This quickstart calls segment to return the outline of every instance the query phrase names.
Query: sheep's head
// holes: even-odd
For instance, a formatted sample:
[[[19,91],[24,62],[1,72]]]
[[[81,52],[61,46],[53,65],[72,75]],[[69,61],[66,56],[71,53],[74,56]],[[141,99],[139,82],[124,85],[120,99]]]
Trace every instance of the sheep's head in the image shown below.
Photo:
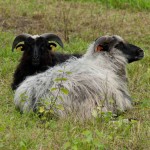
[[[37,35],[33,36],[29,34],[22,34],[17,36],[14,40],[12,46],[12,50],[13,52],[15,48],[20,48],[22,52],[23,50],[24,52],[28,58],[29,59],[31,60],[33,66],[37,66],[40,65],[41,60],[45,55],[48,56],[50,51],[52,50],[52,47],[56,47],[57,45],[54,43],[55,42],[57,43],[63,48],[63,44],[62,41],[57,35],[49,33],[47,33],[40,35],[41,36]],[[49,41],[55,41],[53,42],[51,42]]]
[[[144,56],[144,52],[141,48],[131,44],[124,41],[120,36],[115,35],[113,36],[103,36],[97,39],[94,44],[94,50],[98,52],[100,51],[104,51],[111,52],[111,50],[115,48],[120,51],[124,54],[128,62],[129,63],[142,59]]]

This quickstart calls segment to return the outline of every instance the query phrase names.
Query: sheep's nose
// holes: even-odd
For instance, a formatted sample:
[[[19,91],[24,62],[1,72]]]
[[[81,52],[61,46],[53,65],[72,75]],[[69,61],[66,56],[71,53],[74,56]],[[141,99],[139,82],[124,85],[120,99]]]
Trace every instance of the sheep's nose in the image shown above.
[[[38,59],[34,59],[33,57],[32,62],[33,67],[34,66],[38,66],[40,64],[40,60]]]
[[[143,50],[142,49],[138,49],[139,54],[140,53],[143,53]]]
[[[135,59],[138,60],[142,59],[144,56],[144,51],[141,49],[137,49]]]
[[[32,63],[34,66],[38,66],[40,62],[39,56],[39,52],[37,48],[35,48],[33,52]]]
[[[39,53],[37,49],[36,48],[33,52],[33,57],[34,59],[38,59],[39,57]]]
[[[144,51],[142,49],[138,49],[138,53],[140,57],[144,57]]]

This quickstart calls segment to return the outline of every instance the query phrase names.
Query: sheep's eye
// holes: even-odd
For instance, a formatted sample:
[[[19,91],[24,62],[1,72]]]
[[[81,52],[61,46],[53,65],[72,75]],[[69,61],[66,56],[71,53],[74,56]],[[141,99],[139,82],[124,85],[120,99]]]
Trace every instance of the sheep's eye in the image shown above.
[[[29,45],[27,47],[27,51],[31,51],[35,48],[33,46]]]
[[[40,47],[42,51],[43,50],[45,49],[45,45],[43,44],[42,43]]]

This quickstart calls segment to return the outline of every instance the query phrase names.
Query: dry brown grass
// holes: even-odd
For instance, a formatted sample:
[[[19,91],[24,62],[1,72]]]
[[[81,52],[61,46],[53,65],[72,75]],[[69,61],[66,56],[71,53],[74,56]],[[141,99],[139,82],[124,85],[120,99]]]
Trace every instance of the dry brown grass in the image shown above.
[[[145,44],[149,44],[148,39],[146,43],[145,40],[150,38],[149,34],[150,26],[150,12],[141,12],[121,10],[116,10],[108,9],[96,3],[95,4],[74,2],[56,1],[50,1],[46,0],[43,2],[42,0],[38,0],[34,9],[27,3],[22,2],[18,0],[15,0],[6,7],[6,3],[1,2],[0,17],[0,24],[3,31],[13,31],[15,35],[20,33],[25,32],[33,34],[40,34],[46,32],[53,32],[57,33],[63,37],[67,42],[72,38],[76,37],[84,39],[86,41],[90,41],[96,38],[101,35],[108,34],[117,34],[122,36],[129,40],[139,42],[142,40]]]

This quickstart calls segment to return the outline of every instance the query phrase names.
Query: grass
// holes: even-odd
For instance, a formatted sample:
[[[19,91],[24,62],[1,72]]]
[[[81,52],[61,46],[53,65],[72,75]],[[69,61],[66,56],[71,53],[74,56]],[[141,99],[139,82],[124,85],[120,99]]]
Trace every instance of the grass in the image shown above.
[[[9,0],[4,1],[0,0],[0,107],[0,149],[5,150],[34,150],[32,149],[39,150],[59,149],[88,150],[94,149],[105,150],[128,150],[145,150],[149,149],[150,128],[150,106],[149,102],[150,98],[150,44],[150,11],[146,9],[140,4],[141,9],[133,12],[132,6],[127,9],[113,9],[117,7],[106,8],[102,3],[92,2],[70,1],[72,2],[65,1],[33,0],[29,0],[25,2],[18,0],[13,1]],[[77,52],[84,53],[88,45],[99,36],[106,34],[117,34],[134,44],[138,45],[145,50],[145,58],[142,60],[128,65],[129,87],[132,97],[136,103],[133,108],[133,109],[120,116],[115,123],[111,123],[110,114],[104,114],[102,122],[98,120],[88,120],[82,123],[72,118],[55,120],[55,119],[47,121],[46,124],[34,114],[25,114],[21,115],[15,108],[13,101],[14,94],[10,87],[13,73],[18,63],[21,53],[16,51],[12,54],[11,49],[11,45],[15,36],[24,32],[32,34],[39,34],[47,32],[54,32],[61,36],[65,43],[65,47],[64,52],[72,53]],[[124,119],[127,119],[130,118],[132,122],[124,122]],[[142,2],[146,4],[147,0]]]
[[[95,3],[99,3],[104,5],[105,7],[110,8],[125,9],[132,9],[132,11],[135,10],[150,10],[150,1],[148,0],[77,0],[80,2],[87,2],[91,3],[91,2]],[[75,1],[73,0],[65,0],[68,1]]]

